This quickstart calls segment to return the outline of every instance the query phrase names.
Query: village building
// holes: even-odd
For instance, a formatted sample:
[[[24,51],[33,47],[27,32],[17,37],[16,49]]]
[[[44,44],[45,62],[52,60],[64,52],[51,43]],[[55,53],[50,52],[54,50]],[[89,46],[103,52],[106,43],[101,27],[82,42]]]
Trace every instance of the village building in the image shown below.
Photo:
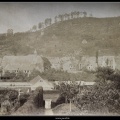
[[[51,68],[53,68],[57,70],[60,70],[61,65],[61,61],[59,57],[47,57],[51,64]]]
[[[83,56],[79,62],[79,70],[82,70],[86,69],[90,71],[92,71],[96,70],[97,67],[109,67],[115,70],[116,66],[115,57],[113,56],[99,56],[98,59],[95,57]]]
[[[43,87],[43,90],[53,90],[54,88],[53,84],[47,80],[43,79],[38,75],[38,76],[34,78],[34,79],[30,81],[31,86],[31,90],[35,90],[36,88],[40,86]]]
[[[82,86],[86,85],[85,86],[89,85],[88,86],[90,85],[94,85],[95,83],[96,82],[92,82],[80,81],[75,81],[73,82],[81,86]],[[54,81],[55,85],[59,85],[61,82],[70,84],[71,83],[74,81]]]
[[[68,60],[63,62],[63,70],[68,72],[69,73],[73,73],[74,71],[78,71],[78,60],[77,60],[74,58],[71,59],[71,58]]]
[[[21,71],[28,74],[28,76],[30,75],[33,70],[39,70],[37,71],[43,72],[44,70],[44,63],[42,57],[37,55],[37,53],[35,49],[34,54],[29,55],[25,56],[4,56],[2,60],[1,67],[3,68],[2,73],[3,71],[3,76],[6,71],[18,73],[20,71]]]
[[[51,64],[52,65],[51,68],[53,68],[57,70],[61,70],[66,71],[70,73],[71,73],[78,70],[78,60],[75,59],[75,57],[60,57],[62,58],[58,57],[47,57]]]
[[[22,92],[26,91],[27,92],[34,91],[37,87],[42,86],[43,88],[43,90],[53,90],[54,88],[53,84],[51,83],[47,80],[43,79],[38,75],[38,76],[33,79],[29,82],[0,82],[0,87],[3,88],[8,88],[20,90],[22,91],[20,92],[24,91]]]

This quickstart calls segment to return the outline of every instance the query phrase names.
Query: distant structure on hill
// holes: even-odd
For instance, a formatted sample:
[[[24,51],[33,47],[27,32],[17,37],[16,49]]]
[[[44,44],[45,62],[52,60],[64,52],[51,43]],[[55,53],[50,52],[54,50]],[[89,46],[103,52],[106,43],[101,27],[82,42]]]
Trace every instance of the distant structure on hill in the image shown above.
[[[7,32],[7,36],[13,36],[13,29],[8,29]]]

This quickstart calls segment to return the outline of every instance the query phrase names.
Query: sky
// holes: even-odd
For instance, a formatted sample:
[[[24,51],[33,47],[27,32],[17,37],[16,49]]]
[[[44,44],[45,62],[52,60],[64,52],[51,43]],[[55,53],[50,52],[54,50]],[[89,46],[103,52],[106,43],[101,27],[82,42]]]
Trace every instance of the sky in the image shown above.
[[[12,3],[7,2],[9,3],[0,3],[0,33],[4,33],[8,30],[6,29],[13,29],[15,34],[15,32],[23,32],[29,30],[34,25],[38,25],[39,22],[45,22],[43,21],[47,18],[52,18],[52,19],[57,15],[67,13],[69,13],[73,11],[85,11],[89,14],[92,13],[94,17],[100,17],[98,18],[105,17],[111,17],[120,16],[120,3],[90,3],[74,2],[76,3],[70,2],[51,2],[53,3],[47,2],[34,2],[30,3],[26,2],[27,3],[17,2]]]

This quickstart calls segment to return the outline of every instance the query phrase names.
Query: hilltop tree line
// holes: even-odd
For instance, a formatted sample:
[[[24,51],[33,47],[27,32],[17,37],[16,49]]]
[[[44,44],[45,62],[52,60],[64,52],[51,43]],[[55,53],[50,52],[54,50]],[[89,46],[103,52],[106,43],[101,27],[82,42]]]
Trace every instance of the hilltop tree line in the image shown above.
[[[85,11],[81,12],[77,11],[74,11],[70,13],[60,14],[59,15],[54,17],[54,19],[53,23],[61,22],[67,20],[73,19],[81,17],[87,17],[88,13]],[[30,30],[36,31],[38,27],[39,30],[44,29],[44,27],[50,26],[52,23],[52,18],[47,18],[43,21],[45,22],[39,22],[38,25],[33,25],[32,29]],[[90,14],[89,17],[92,17],[94,15]]]

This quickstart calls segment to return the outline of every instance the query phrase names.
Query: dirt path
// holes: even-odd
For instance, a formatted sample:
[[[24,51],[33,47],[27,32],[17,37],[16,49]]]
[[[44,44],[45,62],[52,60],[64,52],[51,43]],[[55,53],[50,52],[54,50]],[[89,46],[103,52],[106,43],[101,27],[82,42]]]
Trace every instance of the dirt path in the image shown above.
[[[52,109],[45,109],[45,111],[44,115],[53,115],[53,113]]]

